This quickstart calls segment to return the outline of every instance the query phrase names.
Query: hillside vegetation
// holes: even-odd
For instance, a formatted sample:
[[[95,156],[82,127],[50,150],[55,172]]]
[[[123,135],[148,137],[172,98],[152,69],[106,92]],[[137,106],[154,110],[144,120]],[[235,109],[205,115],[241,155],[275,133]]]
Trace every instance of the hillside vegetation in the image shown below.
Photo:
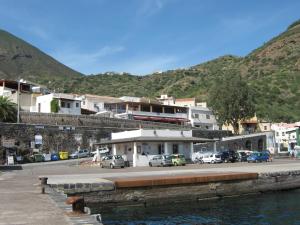
[[[153,97],[162,94],[168,94],[177,97],[195,97],[200,101],[205,101],[212,86],[218,77],[226,76],[226,72],[233,70],[239,72],[255,91],[256,107],[256,111],[258,116],[265,119],[275,121],[300,121],[300,21],[296,21],[284,32],[271,40],[245,57],[240,57],[229,55],[225,56],[185,69],[167,71],[160,74],[153,74],[145,76],[138,76],[127,74],[122,75],[116,74],[102,74],[85,76],[61,64],[32,46],[4,31],[0,31],[0,78],[15,78],[20,77],[46,85],[50,88],[66,92],[119,96],[128,95]]]

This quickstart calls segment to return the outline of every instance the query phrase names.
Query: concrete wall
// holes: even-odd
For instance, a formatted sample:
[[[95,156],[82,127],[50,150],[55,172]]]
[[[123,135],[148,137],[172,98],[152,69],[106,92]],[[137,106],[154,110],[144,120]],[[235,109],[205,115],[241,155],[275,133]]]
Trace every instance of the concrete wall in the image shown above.
[[[127,131],[116,133],[112,133],[112,140],[119,139],[129,138],[140,137],[174,137],[172,138],[179,137],[192,137],[192,130],[188,131],[170,130],[165,129],[151,130],[147,130],[141,129],[139,130]]]

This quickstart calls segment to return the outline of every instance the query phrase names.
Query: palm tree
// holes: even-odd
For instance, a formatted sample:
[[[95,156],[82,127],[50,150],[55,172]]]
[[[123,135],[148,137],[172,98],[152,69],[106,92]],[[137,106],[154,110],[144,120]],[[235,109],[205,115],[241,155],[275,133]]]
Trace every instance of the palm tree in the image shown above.
[[[0,122],[16,122],[17,118],[17,105],[9,100],[7,97],[0,96]]]

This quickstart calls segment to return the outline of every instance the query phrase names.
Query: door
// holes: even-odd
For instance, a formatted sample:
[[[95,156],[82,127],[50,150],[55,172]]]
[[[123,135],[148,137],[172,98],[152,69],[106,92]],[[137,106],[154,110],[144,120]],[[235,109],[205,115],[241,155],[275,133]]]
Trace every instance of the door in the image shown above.
[[[178,154],[178,144],[173,144],[173,154]]]

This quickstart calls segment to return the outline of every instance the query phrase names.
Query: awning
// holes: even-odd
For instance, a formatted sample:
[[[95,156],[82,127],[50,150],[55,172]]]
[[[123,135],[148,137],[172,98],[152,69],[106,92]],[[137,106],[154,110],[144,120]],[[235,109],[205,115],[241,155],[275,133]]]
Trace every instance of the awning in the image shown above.
[[[182,136],[184,137],[140,137],[126,138],[110,140],[106,140],[99,143],[94,143],[97,145],[118,144],[119,143],[138,142],[215,142],[215,140],[213,139],[202,138],[192,137],[186,137]]]
[[[164,122],[186,122],[190,121],[188,119],[180,118],[163,117],[146,116],[133,116],[134,119],[137,120],[155,121]]]

